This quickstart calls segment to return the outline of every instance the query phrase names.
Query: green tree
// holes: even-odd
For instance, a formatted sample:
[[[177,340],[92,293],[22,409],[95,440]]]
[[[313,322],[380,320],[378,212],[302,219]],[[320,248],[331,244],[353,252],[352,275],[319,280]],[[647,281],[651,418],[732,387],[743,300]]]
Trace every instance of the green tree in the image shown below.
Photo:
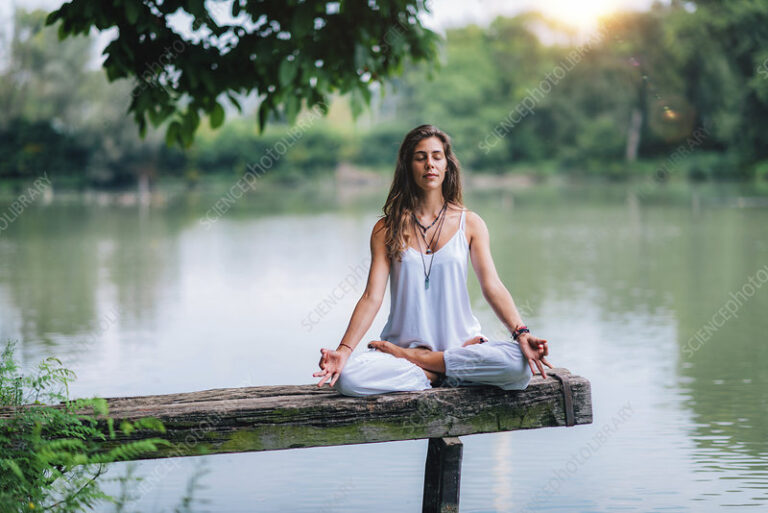
[[[397,0],[368,2],[307,0],[209,0],[116,0],[106,3],[87,0],[71,0],[49,15],[47,24],[59,23],[60,37],[89,33],[94,26],[97,30],[118,29],[117,37],[106,47],[103,66],[110,81],[120,78],[137,79],[129,108],[143,136],[149,122],[156,127],[167,121],[166,140],[170,143],[191,144],[202,115],[208,115],[212,127],[218,127],[224,121],[224,109],[220,101],[226,98],[239,109],[237,94],[246,95],[255,91],[262,97],[258,112],[259,127],[262,131],[270,116],[283,116],[292,123],[306,101],[306,106],[327,109],[327,96],[334,92],[350,93],[356,115],[370,99],[370,85],[400,72],[406,60],[433,62],[437,52],[438,35],[422,26],[418,15],[429,10],[424,0]],[[183,17],[190,26],[185,30],[179,28]]]
[[[5,67],[0,72],[0,126],[8,126],[10,121],[22,118],[31,121],[51,121],[61,127],[78,124],[83,115],[85,99],[80,93],[89,73],[87,68],[91,50],[91,40],[87,37],[76,37],[60,45],[55,30],[44,30],[46,14],[42,11],[28,11],[17,9],[9,26],[10,34],[5,37],[7,58]]]
[[[695,10],[687,16],[681,15],[674,20],[682,44],[677,53],[686,64],[689,93],[695,100],[703,116],[708,116],[713,133],[738,154],[743,164],[751,164],[768,158],[768,0],[732,0],[726,1],[698,0],[694,2]]]
[[[96,184],[133,183],[137,176],[151,176],[163,135],[153,130],[144,140],[140,140],[126,113],[131,99],[131,86],[127,80],[120,80],[110,86],[101,71],[91,68],[94,38],[78,36],[59,43],[56,28],[44,25],[47,14],[43,10],[31,11],[16,9],[10,27],[10,36],[2,39],[5,44],[2,53],[8,56],[0,74],[0,177],[35,177],[45,172],[55,178],[65,175],[76,176]]]

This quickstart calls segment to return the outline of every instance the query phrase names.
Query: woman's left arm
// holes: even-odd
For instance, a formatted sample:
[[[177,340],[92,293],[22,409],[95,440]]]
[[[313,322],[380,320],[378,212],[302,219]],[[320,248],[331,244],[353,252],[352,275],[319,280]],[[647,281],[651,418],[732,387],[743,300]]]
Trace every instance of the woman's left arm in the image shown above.
[[[469,238],[471,261],[476,275],[480,284],[483,295],[501,321],[511,333],[524,324],[511,295],[501,281],[495,268],[490,249],[490,237],[486,224],[480,216],[473,212],[467,212],[467,234]],[[538,368],[544,378],[546,377],[543,365],[552,366],[543,358],[548,355],[547,341],[524,332],[518,338],[519,345],[527,359],[532,372],[535,373],[534,365]]]

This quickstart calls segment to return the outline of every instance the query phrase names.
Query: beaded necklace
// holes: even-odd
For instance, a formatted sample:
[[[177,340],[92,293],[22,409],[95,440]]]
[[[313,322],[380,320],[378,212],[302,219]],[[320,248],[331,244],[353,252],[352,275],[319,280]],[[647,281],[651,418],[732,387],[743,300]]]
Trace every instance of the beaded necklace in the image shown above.
[[[430,262],[428,271],[423,254],[421,250],[421,245],[417,237],[417,242],[419,246],[419,253],[421,257],[425,276],[425,290],[429,288],[429,277],[431,273],[432,262],[434,258],[435,252],[432,248],[433,243],[437,238],[436,242],[439,242],[441,233],[445,218],[445,214],[447,206],[447,202],[445,202],[440,212],[433,222],[427,227],[425,227],[419,222],[414,213],[412,215],[414,221],[422,231],[420,234],[424,241],[426,246],[426,254],[430,256]],[[439,220],[438,226],[428,243],[426,239],[426,231],[434,225]]]

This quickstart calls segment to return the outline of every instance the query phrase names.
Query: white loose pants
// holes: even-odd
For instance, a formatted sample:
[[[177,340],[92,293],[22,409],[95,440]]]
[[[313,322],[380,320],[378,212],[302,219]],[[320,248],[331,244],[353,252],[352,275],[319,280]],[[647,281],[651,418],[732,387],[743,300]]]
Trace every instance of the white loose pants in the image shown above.
[[[440,386],[454,387],[459,386],[494,385],[506,390],[521,390],[526,388],[532,376],[531,370],[517,342],[506,340],[490,340],[484,343],[461,347],[449,348],[443,352],[446,367],[445,378]],[[351,355],[333,387],[341,394],[356,397],[398,391],[417,391],[432,388],[430,381],[419,366],[404,359],[376,350],[367,350],[362,352],[356,352]]]

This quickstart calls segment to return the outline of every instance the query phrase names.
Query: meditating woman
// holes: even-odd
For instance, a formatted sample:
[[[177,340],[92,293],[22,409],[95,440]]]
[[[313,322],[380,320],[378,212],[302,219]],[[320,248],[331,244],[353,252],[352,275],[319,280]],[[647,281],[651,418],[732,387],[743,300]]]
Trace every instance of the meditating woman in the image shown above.
[[[537,368],[546,379],[543,365],[549,366],[547,341],[532,335],[523,323],[511,296],[498,277],[491,255],[487,227],[479,215],[466,209],[463,204],[459,161],[453,153],[449,136],[432,125],[422,125],[409,132],[400,146],[394,178],[383,211],[385,215],[374,224],[370,241],[371,265],[365,290],[354,310],[345,333],[336,350],[321,348],[320,370],[312,375],[321,378],[318,387],[327,382],[342,395],[360,396],[398,391],[416,391],[438,386],[494,385],[506,390],[525,389]],[[508,339],[489,340],[482,334],[480,324],[472,312],[466,282],[469,255],[484,296],[511,335]],[[390,281],[391,307],[388,320],[378,340],[368,343],[370,350],[354,353],[355,348],[372,323],[382,303],[388,277]]]

